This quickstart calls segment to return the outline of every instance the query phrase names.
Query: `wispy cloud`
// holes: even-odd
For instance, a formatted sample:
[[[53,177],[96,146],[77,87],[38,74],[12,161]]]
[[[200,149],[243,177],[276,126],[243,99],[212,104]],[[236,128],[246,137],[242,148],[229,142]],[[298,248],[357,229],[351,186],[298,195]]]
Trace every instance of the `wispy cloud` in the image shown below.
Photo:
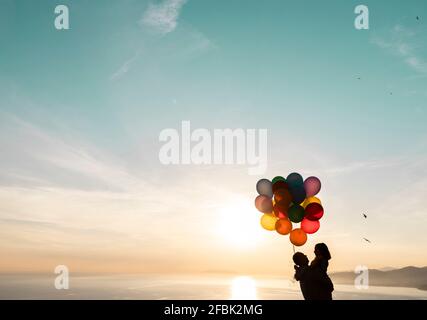
[[[422,74],[427,74],[427,62],[420,51],[423,49],[422,37],[421,39],[418,32],[399,24],[393,27],[385,36],[376,36],[371,39],[371,42],[379,47],[388,51],[402,58],[403,62],[405,63],[414,70]]]
[[[339,165],[327,168],[324,170],[326,174],[331,176],[343,174],[352,174],[358,171],[365,170],[373,170],[389,168],[398,166],[403,163],[405,159],[401,158],[390,158],[392,159],[370,160],[353,162],[341,165]]]
[[[26,176],[26,182],[51,182],[48,186],[63,185],[78,178],[80,186],[85,185],[97,186],[97,188],[120,191],[127,191],[143,184],[143,182],[128,173],[124,166],[120,164],[120,160],[94,147],[71,138],[63,139],[53,133],[49,132],[16,117],[10,116],[0,132],[6,135],[11,135],[15,137],[15,144],[6,139],[0,139],[0,146],[4,146],[4,150],[7,150],[7,156],[0,161],[0,165],[8,169],[8,177],[20,177],[21,182]],[[31,145],[25,142],[31,140]],[[78,183],[73,185],[78,188]]]
[[[150,4],[147,9],[144,13],[140,21],[140,25],[149,27],[162,34],[166,34],[174,31],[177,26],[177,21],[180,14],[181,9],[187,0],[166,0],[159,4]]]
[[[134,55],[134,56],[124,62],[117,71],[116,71],[110,76],[110,80],[113,81],[117,80],[124,76],[130,69],[132,65],[137,59],[139,57],[141,52],[139,51],[137,51]]]

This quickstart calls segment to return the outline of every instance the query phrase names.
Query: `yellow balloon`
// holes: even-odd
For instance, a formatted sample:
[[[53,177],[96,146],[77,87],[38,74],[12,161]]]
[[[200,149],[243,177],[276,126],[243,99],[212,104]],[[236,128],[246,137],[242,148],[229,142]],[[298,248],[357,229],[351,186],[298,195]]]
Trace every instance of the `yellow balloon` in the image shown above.
[[[302,204],[303,208],[305,208],[311,203],[316,203],[321,204],[321,202],[319,198],[312,196],[314,197],[310,197],[306,198]]]
[[[277,219],[274,214],[263,214],[260,221],[262,227],[267,230],[270,231],[276,230],[275,229],[275,227]]]

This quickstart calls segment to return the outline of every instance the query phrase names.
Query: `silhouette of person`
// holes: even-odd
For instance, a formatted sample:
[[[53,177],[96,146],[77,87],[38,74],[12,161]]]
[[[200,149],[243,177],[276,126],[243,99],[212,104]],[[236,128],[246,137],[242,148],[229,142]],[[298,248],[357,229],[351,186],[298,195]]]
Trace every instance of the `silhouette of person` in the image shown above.
[[[310,269],[313,274],[313,278],[314,278],[317,285],[318,290],[316,290],[316,298],[320,300],[332,300],[332,293],[334,289],[333,284],[330,278],[327,273],[327,271],[329,264],[329,260],[331,259],[331,255],[328,248],[326,244],[322,243],[315,244],[314,254],[315,252],[315,257],[310,264]]]
[[[293,255],[293,260],[295,264],[294,269],[295,267],[295,274],[294,278],[300,282],[301,291],[305,300],[313,300],[312,295],[310,291],[311,287],[310,282],[311,282],[310,277],[310,273],[309,260],[307,256],[300,252],[298,252]]]
[[[312,261],[310,265],[312,268],[316,268],[320,270],[322,272],[327,273],[327,269],[329,265],[329,261],[331,257],[328,247],[323,243],[319,243],[315,245],[315,249],[314,251],[315,257],[313,261]]]
[[[294,253],[293,260],[295,264],[295,279],[300,282],[301,290],[305,300],[332,300],[332,292],[334,289],[332,281],[327,274],[327,270],[331,256],[327,246],[322,243],[320,243],[315,246],[315,258],[309,266],[307,256],[300,252]]]

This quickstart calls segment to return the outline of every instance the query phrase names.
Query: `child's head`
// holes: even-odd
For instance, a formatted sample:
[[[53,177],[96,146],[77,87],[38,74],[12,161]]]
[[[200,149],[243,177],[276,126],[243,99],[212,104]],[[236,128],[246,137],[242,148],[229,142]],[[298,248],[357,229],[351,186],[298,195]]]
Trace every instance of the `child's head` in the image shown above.
[[[293,260],[296,265],[301,266],[308,266],[309,261],[307,257],[307,256],[300,252],[298,252],[293,255]]]
[[[326,244],[322,243],[317,243],[319,244],[316,244],[314,252],[316,256],[317,257],[321,257],[327,260],[330,260],[331,258],[331,256],[328,248]]]

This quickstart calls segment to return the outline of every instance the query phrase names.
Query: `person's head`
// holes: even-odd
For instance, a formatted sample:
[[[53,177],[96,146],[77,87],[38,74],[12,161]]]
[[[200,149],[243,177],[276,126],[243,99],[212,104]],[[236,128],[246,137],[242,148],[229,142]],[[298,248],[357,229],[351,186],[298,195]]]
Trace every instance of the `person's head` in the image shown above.
[[[328,248],[326,244],[322,243],[317,243],[319,244],[316,244],[314,252],[316,256],[317,257],[321,257],[327,260],[330,260],[331,258],[331,256]]]
[[[293,260],[296,265],[301,266],[308,266],[309,260],[306,255],[300,252],[296,252],[293,256]]]

